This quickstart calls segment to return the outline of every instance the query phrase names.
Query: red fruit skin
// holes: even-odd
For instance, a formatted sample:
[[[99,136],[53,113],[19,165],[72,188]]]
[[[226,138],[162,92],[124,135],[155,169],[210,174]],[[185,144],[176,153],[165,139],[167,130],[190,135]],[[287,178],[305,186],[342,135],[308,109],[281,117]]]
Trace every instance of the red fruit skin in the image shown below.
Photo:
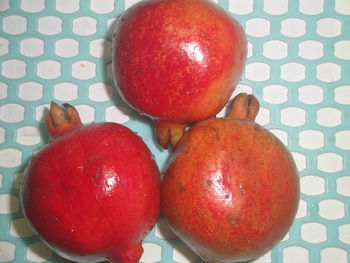
[[[60,255],[75,261],[93,262],[107,259],[111,262],[128,263],[137,262],[142,253],[141,242],[155,224],[159,213],[160,203],[160,175],[156,163],[147,147],[136,134],[124,126],[113,123],[100,123],[71,130],[54,139],[34,156],[25,171],[21,199],[25,215],[34,229],[48,245]]]
[[[208,0],[147,0],[139,3],[128,9],[120,18],[115,31],[113,47],[113,58],[114,76],[117,88],[120,94],[127,103],[140,112],[156,119],[180,123],[188,123],[198,121],[214,115],[220,111],[229,99],[236,85],[240,79],[244,68],[247,50],[247,43],[245,35],[239,23],[217,5]]]
[[[297,211],[299,196],[299,182],[294,161],[286,148],[274,135],[251,120],[211,119],[197,123],[187,132],[176,147],[168,168],[164,175],[162,186],[162,207],[164,214],[175,233],[206,261],[213,262],[236,262],[253,260],[267,252],[282,239],[289,229]]]

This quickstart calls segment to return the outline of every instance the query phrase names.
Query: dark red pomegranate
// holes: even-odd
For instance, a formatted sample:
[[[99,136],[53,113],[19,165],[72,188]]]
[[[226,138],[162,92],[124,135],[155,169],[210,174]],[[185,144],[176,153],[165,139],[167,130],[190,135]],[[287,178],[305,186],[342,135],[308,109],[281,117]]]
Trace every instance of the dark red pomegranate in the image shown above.
[[[40,150],[32,159],[25,171],[21,199],[24,213],[33,228],[52,249],[65,258],[80,262],[94,262],[106,260],[117,263],[136,263],[142,255],[143,250],[141,245],[142,241],[154,225],[158,217],[160,205],[160,176],[158,168],[149,150],[140,137],[124,126],[114,123],[100,123],[83,126],[76,110],[71,105],[65,105],[67,112],[52,102],[46,121],[47,128],[52,137],[47,145]]]
[[[205,260],[211,262],[237,262],[253,260],[267,252],[281,240],[290,228],[297,210],[299,198],[299,182],[295,163],[287,149],[274,135],[254,122],[259,106],[258,101],[252,95],[240,94],[233,100],[232,109],[227,118],[204,120],[192,126],[186,133],[176,147],[164,176],[162,187],[162,206],[165,216],[174,232]]]
[[[183,134],[186,124],[205,119],[214,115],[222,109],[229,99],[236,85],[240,79],[245,63],[247,48],[247,43],[245,35],[239,23],[230,15],[210,0],[146,0],[139,3],[130,8],[120,17],[114,34],[113,55],[114,76],[117,88],[122,97],[130,106],[154,119],[158,141],[165,149],[169,141],[174,147]]]

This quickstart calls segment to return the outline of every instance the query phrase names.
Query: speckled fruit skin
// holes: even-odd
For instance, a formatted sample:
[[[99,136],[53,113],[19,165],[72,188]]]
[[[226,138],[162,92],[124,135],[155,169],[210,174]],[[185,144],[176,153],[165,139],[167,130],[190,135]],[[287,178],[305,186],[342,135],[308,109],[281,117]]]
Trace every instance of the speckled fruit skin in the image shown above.
[[[75,261],[84,262],[93,262],[107,260],[120,263],[137,263],[143,252],[141,242],[154,225],[157,219],[160,207],[160,175],[156,163],[147,147],[136,134],[124,126],[114,123],[100,123],[72,129],[57,135],[33,157],[25,171],[21,197],[23,209],[26,217],[34,229],[48,245],[60,255]]]
[[[184,136],[175,149],[168,168],[164,176],[162,186],[162,208],[167,219],[174,232],[205,260],[211,262],[236,262],[252,260],[262,255],[273,247],[276,243],[282,239],[289,229],[296,213],[299,197],[299,182],[294,161],[286,148],[272,133],[250,120],[236,120],[227,118],[205,120],[194,125]]]
[[[120,18],[115,31],[114,38],[113,60],[115,80],[118,91],[127,103],[137,110],[154,118],[172,122],[187,123],[198,121],[214,115],[222,109],[230,97],[241,76],[245,63],[247,48],[246,38],[240,24],[222,9],[211,1],[203,0],[145,0],[128,9]]]

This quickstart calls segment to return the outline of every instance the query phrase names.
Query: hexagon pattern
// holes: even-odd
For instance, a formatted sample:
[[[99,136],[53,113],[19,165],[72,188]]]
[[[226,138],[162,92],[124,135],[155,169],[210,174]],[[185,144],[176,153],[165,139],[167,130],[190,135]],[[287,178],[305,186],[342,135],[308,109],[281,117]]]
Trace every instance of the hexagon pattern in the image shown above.
[[[253,12],[254,8],[253,7],[253,0],[249,0],[245,1],[230,1],[229,4],[229,10],[233,13],[237,15],[246,15],[252,12]]]
[[[72,101],[78,98],[78,86],[72,83],[66,82],[62,82],[64,83],[59,83],[54,86],[54,98],[61,101]]]
[[[263,55],[268,58],[275,60],[283,59],[283,58],[287,57],[288,53],[288,45],[286,42],[278,40],[272,40],[264,43],[263,48]]]
[[[327,240],[327,227],[322,224],[313,222],[309,223],[306,223],[301,226],[301,238],[307,242],[316,244],[317,243],[321,243]]]
[[[322,132],[315,130],[304,130],[299,133],[299,145],[304,148],[307,149],[314,150],[320,148],[324,146],[324,135]]]
[[[288,263],[293,263],[297,262],[302,263],[309,263],[309,251],[303,247],[297,246],[292,246],[285,248],[283,251],[283,262]]]
[[[281,22],[281,33],[285,36],[293,38],[295,38],[303,36],[306,32],[306,23],[304,20],[297,18],[287,18]]]
[[[35,235],[31,228],[28,224],[27,220],[24,218],[19,218],[11,221],[9,231],[10,236],[25,238],[25,237],[29,237]]]
[[[305,176],[304,176],[300,179],[301,189],[300,189],[303,194],[314,196],[320,195],[326,192],[326,188],[325,181],[322,177],[314,175],[307,175]]]
[[[34,262],[45,262],[51,259],[53,254],[52,250],[47,247],[47,245],[40,241],[32,243],[28,246],[28,248],[26,254],[26,258],[31,261]]]
[[[308,104],[312,104],[310,105],[321,103],[323,100],[323,88],[319,87],[321,86],[313,85],[309,85],[306,85],[299,87],[298,92],[298,100],[303,103]]]
[[[315,60],[320,58],[323,57],[323,44],[320,42],[312,40],[308,40],[306,41],[300,42],[298,46],[298,55],[303,58],[309,60]]]
[[[333,18],[324,18],[317,21],[317,28],[316,30],[317,34],[323,37],[330,38],[335,37],[341,34],[341,28],[342,24],[341,21],[338,20]]]
[[[32,0],[31,2],[25,1],[21,1],[21,9],[26,12],[32,13],[36,13],[42,11],[45,7],[45,1],[43,0]]]
[[[62,19],[58,17],[54,16],[45,16],[47,17],[43,17],[38,20],[38,29],[39,33],[46,35],[51,36],[59,34],[62,30]]]
[[[67,58],[69,57],[73,57],[79,54],[79,43],[77,40],[69,38],[64,38],[66,39],[61,39],[56,41],[55,44],[55,54],[61,57]]]
[[[17,15],[10,15],[12,16],[7,16],[3,18],[2,23],[3,23],[2,28],[3,32],[13,35],[18,35],[23,33],[27,31],[27,20],[25,17]]]
[[[28,39],[23,39],[20,43],[20,53],[24,55],[25,56],[32,57],[36,57],[41,55],[44,54],[44,42],[42,39],[36,38],[26,38]]]
[[[9,40],[5,38],[0,37],[0,56],[6,55],[9,51]]]
[[[258,263],[347,263],[350,259],[350,253],[347,248],[350,244],[349,204],[350,190],[350,133],[349,118],[350,92],[350,76],[347,72],[350,59],[350,41],[347,27],[350,14],[349,0],[237,0],[233,1],[213,0],[235,16],[244,29],[248,39],[248,58],[242,79],[231,98],[242,92],[253,93],[259,98],[261,108],[255,121],[270,130],[291,152],[299,172],[301,197],[295,221],[292,228],[276,248],[253,262]],[[76,107],[84,124],[107,121],[130,125],[142,137],[152,150],[158,163],[164,168],[167,154],[155,147],[143,120],[134,117],[134,111],[124,103],[116,92],[113,79],[112,54],[112,36],[119,13],[142,0],[57,0],[53,1],[41,0],[0,0],[0,231],[0,262],[39,262],[58,263],[62,260],[36,237],[20,210],[19,192],[23,170],[30,157],[47,142],[43,119],[52,99],[60,104],[69,103]],[[143,244],[144,252],[140,262],[181,263],[201,263],[199,257],[180,241],[169,227],[165,219],[161,218]],[[223,117],[226,111],[224,107],[217,116]]]
[[[79,10],[80,8],[80,4],[79,6],[80,0],[56,0],[56,7],[55,5],[56,10],[62,13],[66,13],[68,14],[73,13]]]

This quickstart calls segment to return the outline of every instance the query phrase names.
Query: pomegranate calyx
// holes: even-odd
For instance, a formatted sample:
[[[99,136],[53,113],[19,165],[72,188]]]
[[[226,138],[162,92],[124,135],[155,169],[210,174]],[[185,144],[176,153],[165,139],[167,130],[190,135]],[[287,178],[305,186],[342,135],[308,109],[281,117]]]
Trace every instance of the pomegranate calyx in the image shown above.
[[[46,116],[45,123],[48,131],[51,137],[57,137],[68,131],[82,126],[83,125],[80,119],[79,114],[75,108],[69,104],[66,103],[64,104],[65,110],[56,103],[52,101],[50,105],[50,109]]]
[[[183,136],[184,135],[187,124],[183,123],[179,123],[167,122],[163,120],[155,120],[154,122],[155,126],[156,136],[158,142],[165,150],[166,148],[167,150],[169,142],[173,148],[175,148],[177,144]]]
[[[254,121],[259,111],[260,106],[258,101],[256,97],[254,95],[245,93],[239,93],[233,100],[231,104],[231,109],[228,114],[227,117],[232,119],[241,120],[246,119]]]
[[[107,257],[108,262],[111,263],[137,263],[141,257],[143,253],[143,248],[141,243],[136,244],[136,245],[129,248],[123,249],[119,251],[117,256],[113,257]]]

